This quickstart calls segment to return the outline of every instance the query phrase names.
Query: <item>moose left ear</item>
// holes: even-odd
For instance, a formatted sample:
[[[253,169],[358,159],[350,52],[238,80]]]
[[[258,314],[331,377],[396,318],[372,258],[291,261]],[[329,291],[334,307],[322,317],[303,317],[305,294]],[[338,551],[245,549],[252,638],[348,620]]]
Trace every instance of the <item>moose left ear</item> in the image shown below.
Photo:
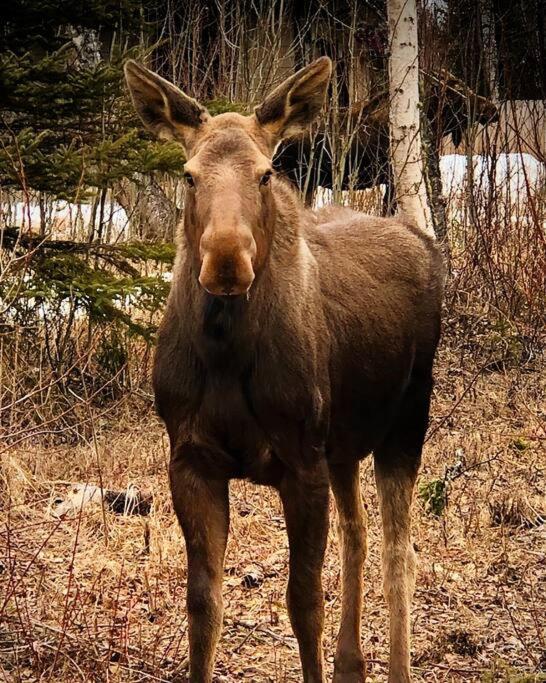
[[[160,76],[132,60],[128,60],[124,66],[125,76],[135,109],[145,125],[154,135],[160,139],[170,140],[177,139],[187,148],[200,128],[210,117],[206,109],[194,99],[188,96],[171,83]]]
[[[321,57],[299,71],[280,85],[253,111],[258,123],[272,136],[274,146],[283,139],[296,135],[304,131],[318,115],[323,105],[332,71],[332,61],[327,57]]]

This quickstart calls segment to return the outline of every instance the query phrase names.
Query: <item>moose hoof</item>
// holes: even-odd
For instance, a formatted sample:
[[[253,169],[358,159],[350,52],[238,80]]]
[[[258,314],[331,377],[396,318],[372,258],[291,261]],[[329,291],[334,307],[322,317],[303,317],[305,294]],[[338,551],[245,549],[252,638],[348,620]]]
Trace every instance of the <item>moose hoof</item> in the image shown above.
[[[366,679],[365,663],[362,657],[351,657],[349,661],[338,658],[334,666],[334,670],[333,683],[364,683]]]

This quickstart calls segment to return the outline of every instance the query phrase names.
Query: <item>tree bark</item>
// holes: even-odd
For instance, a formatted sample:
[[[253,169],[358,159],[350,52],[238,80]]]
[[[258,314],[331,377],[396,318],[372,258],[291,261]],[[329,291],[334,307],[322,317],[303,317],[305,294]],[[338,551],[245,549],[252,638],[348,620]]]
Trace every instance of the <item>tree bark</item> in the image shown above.
[[[495,27],[495,15],[492,0],[480,0],[481,28],[481,37],[485,76],[488,89],[488,95],[495,103],[499,103],[498,74],[498,54]]]
[[[431,124],[425,113],[420,116],[421,125],[424,165],[427,193],[434,232],[438,240],[443,243],[445,253],[448,253],[446,203],[443,195],[440,163],[439,146],[433,133]]]
[[[423,171],[420,119],[418,45],[416,0],[388,0],[387,4],[390,44],[389,77],[390,110],[389,114],[391,155],[398,209],[415,221],[420,228],[429,234],[434,235],[433,223],[429,205]]]

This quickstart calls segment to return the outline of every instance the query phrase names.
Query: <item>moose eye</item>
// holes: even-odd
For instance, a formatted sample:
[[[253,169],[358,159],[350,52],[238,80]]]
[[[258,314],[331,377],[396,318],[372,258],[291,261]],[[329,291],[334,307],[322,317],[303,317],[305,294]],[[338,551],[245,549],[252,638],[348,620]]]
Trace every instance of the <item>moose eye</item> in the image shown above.
[[[268,171],[264,174],[263,174],[260,180],[260,186],[264,186],[268,184],[272,175],[272,171]]]
[[[185,174],[184,172],[184,178],[188,186],[192,188],[195,186],[195,182],[193,177],[190,173],[186,172]]]

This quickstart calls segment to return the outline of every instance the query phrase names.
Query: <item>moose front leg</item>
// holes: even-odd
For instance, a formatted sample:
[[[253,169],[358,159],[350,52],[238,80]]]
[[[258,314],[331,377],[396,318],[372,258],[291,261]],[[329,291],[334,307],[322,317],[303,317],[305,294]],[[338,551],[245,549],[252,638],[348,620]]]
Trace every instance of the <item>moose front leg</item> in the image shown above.
[[[179,446],[173,454],[170,466],[170,479],[174,507],[185,538],[188,565],[187,588],[187,608],[189,629],[190,672],[189,683],[210,683],[212,679],[216,647],[220,635],[223,611],[222,590],[223,565],[229,525],[229,499],[227,479],[210,480],[203,477],[187,464],[194,454]]]
[[[290,555],[290,566],[287,593],[287,603],[292,627],[298,641],[303,672],[304,683],[324,683],[322,637],[324,617],[324,603],[321,576],[328,531],[328,516],[329,484],[326,464],[322,462],[297,473],[286,471],[279,487],[284,510],[289,541]]]

